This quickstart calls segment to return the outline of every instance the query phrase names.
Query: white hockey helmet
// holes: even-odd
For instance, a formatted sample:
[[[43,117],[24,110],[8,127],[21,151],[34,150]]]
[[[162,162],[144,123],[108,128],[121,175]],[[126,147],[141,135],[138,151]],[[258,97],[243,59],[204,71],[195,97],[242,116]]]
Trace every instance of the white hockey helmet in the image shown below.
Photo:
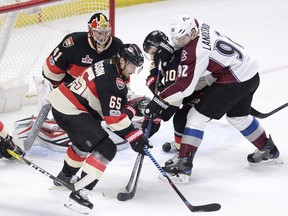
[[[195,20],[188,15],[176,15],[172,20],[170,24],[170,31],[171,39],[175,42],[180,38],[186,35],[190,36],[191,38],[192,39],[193,39],[191,33],[191,32],[194,27],[197,31],[198,29],[198,28],[195,22]]]

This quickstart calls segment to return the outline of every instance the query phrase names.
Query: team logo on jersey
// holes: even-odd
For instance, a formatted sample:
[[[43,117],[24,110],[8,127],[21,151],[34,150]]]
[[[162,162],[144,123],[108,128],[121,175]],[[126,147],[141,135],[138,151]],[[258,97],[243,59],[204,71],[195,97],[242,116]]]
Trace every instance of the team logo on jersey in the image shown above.
[[[66,39],[63,43],[63,47],[67,48],[73,46],[74,44],[72,37],[70,37]]]
[[[183,50],[181,56],[181,61],[185,61],[187,58],[187,51]]]
[[[93,60],[93,59],[90,58],[89,55],[87,55],[83,58],[82,59],[82,63],[88,64],[92,64]]]
[[[116,85],[119,90],[121,90],[125,88],[125,83],[121,78],[117,78],[116,81]]]

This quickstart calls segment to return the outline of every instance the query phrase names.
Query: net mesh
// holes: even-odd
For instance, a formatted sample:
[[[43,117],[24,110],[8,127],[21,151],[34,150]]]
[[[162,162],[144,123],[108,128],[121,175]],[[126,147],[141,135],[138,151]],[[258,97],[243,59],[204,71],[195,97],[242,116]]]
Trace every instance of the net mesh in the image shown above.
[[[29,83],[29,94],[35,94],[35,87],[33,81],[33,76],[41,76],[42,72],[42,66],[46,58],[51,52],[60,42],[66,34],[77,31],[87,31],[87,24],[91,16],[97,12],[102,12],[109,17],[109,0],[63,0],[51,4],[36,6],[20,11],[5,13],[0,15],[0,85],[13,85],[13,82],[25,82]],[[10,4],[21,3],[26,1],[1,0],[0,7],[5,7]]]

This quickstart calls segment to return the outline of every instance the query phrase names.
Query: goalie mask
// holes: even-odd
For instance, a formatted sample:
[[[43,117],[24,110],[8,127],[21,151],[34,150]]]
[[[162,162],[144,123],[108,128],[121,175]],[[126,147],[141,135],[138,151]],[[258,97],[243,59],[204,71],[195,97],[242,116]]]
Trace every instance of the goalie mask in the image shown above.
[[[90,19],[88,23],[88,29],[89,35],[92,39],[94,43],[94,45],[97,49],[100,52],[104,51],[107,47],[106,44],[108,41],[110,37],[111,33],[111,27],[109,22],[106,16],[102,13],[95,13]]]

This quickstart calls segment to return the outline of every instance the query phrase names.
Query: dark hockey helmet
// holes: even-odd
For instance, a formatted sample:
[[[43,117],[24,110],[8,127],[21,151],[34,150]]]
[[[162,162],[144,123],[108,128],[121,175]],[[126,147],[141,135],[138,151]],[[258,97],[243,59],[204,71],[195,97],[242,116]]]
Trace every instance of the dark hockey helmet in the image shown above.
[[[136,66],[139,67],[143,66],[144,60],[143,54],[139,47],[135,44],[123,44],[118,51],[117,56],[118,58],[123,57],[125,60],[126,64],[128,64],[130,62]]]
[[[111,34],[111,26],[109,21],[106,16],[102,13],[95,13],[90,19],[88,23],[88,30],[89,34],[92,38],[94,41],[94,43],[101,45],[105,45],[109,38]]]
[[[158,30],[153,30],[155,31],[150,32],[146,37],[143,43],[143,49],[147,54],[148,52],[150,47],[152,46],[156,48],[158,47],[161,42],[167,42],[168,44],[169,40],[168,37],[163,32]]]

